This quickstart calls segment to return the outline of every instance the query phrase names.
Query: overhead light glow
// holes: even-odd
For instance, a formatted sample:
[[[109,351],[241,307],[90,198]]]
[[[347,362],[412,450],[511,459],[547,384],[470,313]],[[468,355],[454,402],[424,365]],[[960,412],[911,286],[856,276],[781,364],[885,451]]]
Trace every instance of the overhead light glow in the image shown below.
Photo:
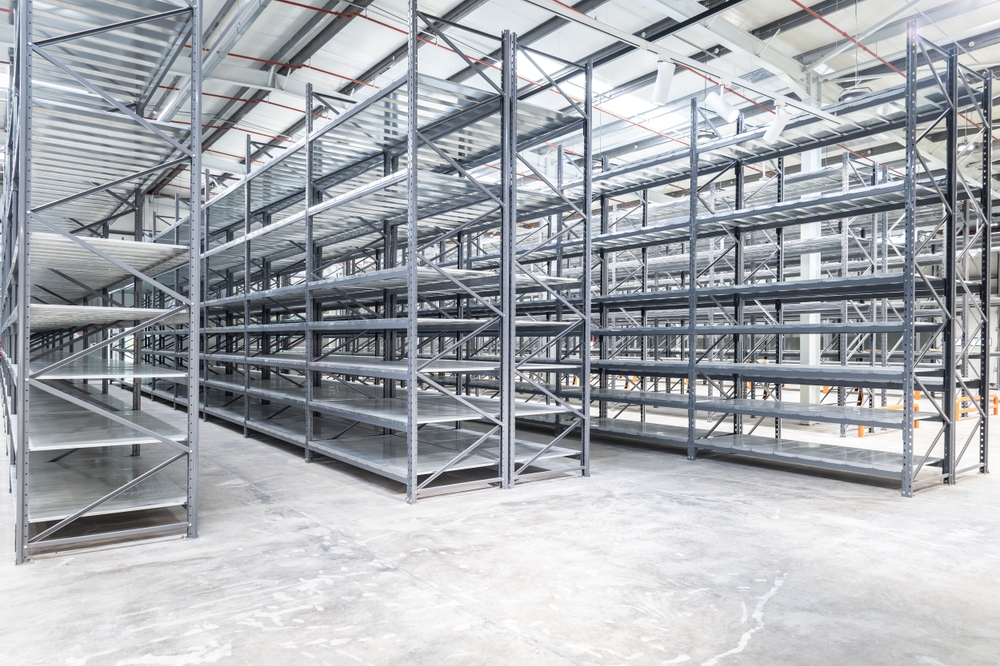
[[[872,93],[872,88],[865,86],[853,86],[842,91],[838,98],[838,101],[844,103],[856,101],[861,99]]]
[[[776,113],[763,137],[763,141],[770,144],[774,144],[777,140],[792,116],[785,110],[784,106],[780,106],[776,109]]]
[[[674,64],[669,61],[660,60],[657,64],[657,74],[654,85],[651,99],[652,103],[659,105],[667,104],[669,92],[674,74],[675,68]]]
[[[727,123],[732,123],[739,117],[739,110],[731,104],[726,101],[719,93],[713,91],[706,96],[705,102],[705,106],[723,119]]]

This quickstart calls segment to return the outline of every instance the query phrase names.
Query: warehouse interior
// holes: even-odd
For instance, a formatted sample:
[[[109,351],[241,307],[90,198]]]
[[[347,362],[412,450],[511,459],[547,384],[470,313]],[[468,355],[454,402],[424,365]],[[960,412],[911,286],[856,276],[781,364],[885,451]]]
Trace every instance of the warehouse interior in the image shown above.
[[[988,471],[992,420],[1000,411],[998,260],[992,220],[1000,213],[996,75],[1000,70],[1000,3],[978,0],[0,0],[6,80],[0,240],[0,392],[10,502],[0,502],[3,663],[18,664],[729,664],[996,664],[1000,487]]]

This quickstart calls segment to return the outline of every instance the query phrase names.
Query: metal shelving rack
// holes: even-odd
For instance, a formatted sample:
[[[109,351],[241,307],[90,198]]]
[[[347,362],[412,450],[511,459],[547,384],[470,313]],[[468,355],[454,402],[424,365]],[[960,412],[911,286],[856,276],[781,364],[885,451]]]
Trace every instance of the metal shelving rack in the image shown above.
[[[198,125],[159,123],[147,118],[163,94],[158,84],[186,46],[191,46],[191,75],[186,84],[189,116],[200,119],[201,11],[199,2],[90,0],[69,6],[21,0],[15,4],[16,48],[11,77],[3,200],[2,259],[2,367],[3,410],[15,520],[15,559],[20,564],[37,553],[118,540],[178,535],[197,536],[197,479],[198,423],[196,410],[189,410],[184,424],[167,423],[142,410],[140,391],[134,390],[129,401],[116,398],[109,385],[134,386],[144,380],[167,376],[197,392],[197,343],[168,368],[144,360],[135,350],[199,327],[199,292],[186,286],[198,283],[199,233],[185,228],[185,244],[149,242],[143,223],[143,196],[154,183],[190,175],[190,219],[199,219],[201,139]],[[113,238],[130,217],[135,221],[127,239]]]
[[[598,414],[593,431],[686,448],[692,460],[699,450],[718,451],[900,479],[904,496],[935,482],[953,483],[962,472],[987,472],[988,335],[991,193],[991,79],[960,64],[956,51],[937,48],[910,29],[906,84],[826,109],[839,123],[803,114],[792,119],[775,145],[762,142],[765,127],[753,127],[742,118],[728,127],[692,100],[687,146],[593,176],[602,209],[601,228],[591,242],[600,258],[594,314],[599,345],[593,365]],[[895,450],[865,445],[818,444],[789,438],[782,428],[784,419],[840,424],[842,437],[848,427],[897,429],[901,442]],[[864,145],[899,134],[906,159],[901,171],[864,159]],[[789,389],[823,385],[837,404],[810,404],[786,399]],[[650,188],[685,184],[688,193],[665,205],[649,204]],[[638,194],[639,204],[615,219],[609,212],[611,198]],[[971,417],[960,419],[956,404],[973,403]],[[786,163],[799,160],[799,173],[787,174]],[[820,147],[837,156],[821,164]],[[766,435],[755,433],[762,425],[774,429]]]
[[[532,478],[589,474],[588,384],[589,365],[589,256],[537,265],[526,260],[565,240],[590,243],[590,66],[580,67],[547,56],[545,62],[576,68],[583,96],[572,97],[537,64],[543,59],[506,32],[501,41],[502,59],[488,67],[466,52],[470,44],[483,54],[496,50],[496,38],[459,25],[460,41],[439,30],[444,21],[421,13],[415,0],[409,3],[409,56],[404,74],[362,101],[308,90],[306,136],[275,159],[250,171],[205,205],[203,412],[302,447],[307,462],[318,453],[405,484],[409,503],[429,494],[487,486],[509,487]],[[417,56],[417,41],[426,31],[462,66],[471,64],[480,75],[473,85],[452,83],[423,74]],[[569,107],[562,112],[524,103],[518,90],[518,66],[532,66],[545,77],[532,89],[548,91]],[[568,425],[544,444],[517,435],[519,424],[527,417],[559,414]],[[191,393],[163,378],[149,385],[151,395],[185,405]],[[581,182],[568,188],[560,177],[564,168],[574,168]],[[586,146],[576,158],[559,149],[563,140]],[[176,351],[143,350],[166,365]],[[562,268],[577,268],[577,277],[561,277]],[[565,395],[559,387],[576,384],[576,395]]]

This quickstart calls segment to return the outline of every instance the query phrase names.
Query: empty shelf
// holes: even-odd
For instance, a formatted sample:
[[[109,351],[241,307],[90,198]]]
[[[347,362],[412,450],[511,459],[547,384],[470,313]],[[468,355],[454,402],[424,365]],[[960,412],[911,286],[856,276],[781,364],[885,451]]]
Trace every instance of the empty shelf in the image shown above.
[[[787,418],[795,418],[811,421],[848,424],[887,428],[901,428],[904,422],[902,409],[863,408],[852,406],[839,406],[835,404],[809,404],[779,401],[744,399],[712,399],[698,398],[698,410],[766,417]],[[914,414],[915,419],[932,419],[935,415],[928,413],[918,413]]]
[[[30,469],[28,477],[29,522],[57,521],[67,517],[153,468],[161,461],[121,454],[103,454],[92,451],[79,451],[57,462],[49,462],[52,453],[35,453],[30,455]],[[172,482],[162,473],[157,473],[125,492],[100,505],[86,515],[104,515],[184,505],[187,500],[185,492]],[[182,460],[174,464],[184,466]]]
[[[408,404],[405,398],[362,398],[354,400],[327,401],[317,400],[311,404],[312,409],[341,418],[393,429],[405,429],[407,425]],[[418,397],[418,412],[416,419],[418,424],[444,423],[483,419],[482,414],[457,400],[444,395],[427,392]],[[515,416],[519,418],[548,414],[567,413],[563,406],[537,403],[515,402]],[[465,400],[488,414],[499,415],[501,401],[488,398],[462,396]]]
[[[874,368],[866,366],[814,365],[762,363],[733,363],[703,362],[696,365],[697,375],[723,379],[739,375],[746,381],[759,381],[782,382],[811,385],[824,385],[872,388],[901,388],[903,375],[899,368]],[[627,375],[674,377],[687,377],[688,363],[684,360],[645,361],[626,359],[596,360],[591,363],[594,370],[606,370],[613,373]]]
[[[898,478],[901,474],[903,463],[903,454],[847,446],[806,442],[757,436],[731,434],[695,440],[696,448],[724,451],[808,465],[881,476]],[[926,464],[931,465],[939,464],[940,459],[931,459]]]
[[[360,467],[403,483],[407,480],[408,464],[406,436],[390,435],[371,436],[345,436],[332,440],[311,442],[309,447],[332,458]],[[483,434],[470,431],[430,426],[419,430],[416,461],[418,475],[422,476],[434,473],[452,460],[456,455],[476,442]],[[499,438],[491,437],[485,440],[465,457],[447,469],[453,471],[497,467],[499,463]],[[514,463],[524,463],[532,459],[545,446],[532,442],[516,440],[514,450]],[[554,445],[537,458],[536,462],[549,459],[570,457],[579,455],[579,451]]]
[[[688,405],[688,395],[681,393],[671,393],[648,391],[608,389],[609,390],[591,389],[591,400],[624,403],[643,405],[686,409]]]
[[[46,380],[65,379],[69,380],[84,379],[113,379],[187,377],[186,372],[164,366],[141,363],[136,364],[128,360],[122,360],[113,353],[111,358],[102,358],[95,352],[45,374],[40,377]],[[30,371],[33,375],[61,358],[54,355],[30,362]]]
[[[81,328],[94,325],[107,326],[120,322],[122,327],[129,327],[137,320],[143,322],[170,311],[165,309],[44,304],[31,304],[30,310],[31,333],[68,328]],[[187,323],[188,315],[183,312],[165,319],[163,324]]]
[[[647,443],[686,447],[688,440],[688,431],[686,426],[676,426],[658,423],[631,421],[620,419],[591,419],[591,432],[600,434],[619,437],[626,437],[630,439]]]
[[[31,250],[30,255],[32,295],[47,300],[52,292],[73,301],[90,297],[93,291],[111,287],[123,281],[133,279],[132,274],[107,261],[70,239],[55,233],[34,232],[31,236]],[[167,244],[87,237],[86,243],[148,275],[155,275],[188,262],[188,247]],[[38,330],[33,320],[31,328]]]

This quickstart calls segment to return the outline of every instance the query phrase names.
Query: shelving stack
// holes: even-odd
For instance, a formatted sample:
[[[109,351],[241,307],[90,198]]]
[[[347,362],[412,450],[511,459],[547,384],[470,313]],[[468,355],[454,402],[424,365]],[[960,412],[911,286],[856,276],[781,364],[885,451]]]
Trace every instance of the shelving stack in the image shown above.
[[[198,282],[199,225],[184,226],[185,244],[148,242],[142,206],[147,190],[163,179],[190,179],[190,219],[199,219],[201,131],[186,124],[151,121],[146,115],[164,92],[158,87],[166,71],[187,46],[191,46],[191,74],[183,89],[190,118],[200,117],[201,10],[198,1],[183,4],[154,0],[49,4],[20,0],[15,11],[16,47],[11,73],[2,209],[2,378],[3,412],[15,521],[15,559],[20,564],[35,554],[120,540],[181,535],[197,537],[197,411],[169,423],[143,410],[140,391],[125,394],[111,385],[133,385],[145,379],[167,377],[197,392],[197,344],[168,368],[145,361],[135,353],[143,343],[199,328]]]
[[[593,396],[600,414],[593,431],[686,448],[691,459],[700,451],[717,451],[899,479],[904,496],[935,482],[953,483],[962,472],[987,472],[990,252],[991,78],[959,64],[957,53],[935,47],[910,28],[905,84],[825,108],[826,115],[795,115],[774,144],[763,141],[766,125],[755,127],[743,117],[729,125],[691,100],[688,146],[594,175],[594,188],[603,205],[601,229],[591,242],[601,259],[594,313],[598,343]],[[843,437],[849,424],[864,435],[876,428],[898,430],[896,442],[820,444],[787,436],[789,421],[840,424]],[[866,150],[890,137],[898,139],[899,168],[875,163]],[[651,204],[648,190],[666,185],[686,186],[688,193],[667,204]],[[639,201],[626,215],[611,216],[607,201],[629,195]],[[956,405],[974,404],[974,412],[961,419]],[[825,390],[823,403],[807,396]]]
[[[543,58],[504,33],[499,60],[488,66],[465,52],[470,47],[487,54],[497,49],[496,38],[456,25],[463,47],[441,30],[443,20],[421,14],[413,0],[409,4],[409,53],[405,72],[364,100],[349,99],[309,89],[305,138],[274,159],[256,168],[206,204],[203,409],[207,414],[302,447],[307,462],[322,454],[406,485],[408,502],[430,494],[486,486],[510,487],[528,479],[589,473],[587,390],[589,322],[589,256],[538,266],[523,260],[566,239],[590,243],[590,69],[548,57],[543,62],[574,68],[583,94],[574,98],[547,76],[533,88],[556,96],[570,111],[556,111],[522,101],[516,68]],[[421,33],[430,33],[459,65],[471,64],[480,76],[466,85],[426,76],[416,56]],[[542,444],[518,434],[518,425],[525,417],[559,413],[569,426]],[[148,388],[154,396],[185,404],[190,393],[159,378]],[[558,177],[565,166],[582,174],[579,184],[568,189]],[[563,140],[585,145],[585,154],[575,158],[558,149]],[[577,277],[562,277],[558,265],[577,268]],[[575,396],[566,396],[554,383],[577,387]],[[165,364],[170,354],[144,349]],[[246,163],[253,164],[249,138]]]

